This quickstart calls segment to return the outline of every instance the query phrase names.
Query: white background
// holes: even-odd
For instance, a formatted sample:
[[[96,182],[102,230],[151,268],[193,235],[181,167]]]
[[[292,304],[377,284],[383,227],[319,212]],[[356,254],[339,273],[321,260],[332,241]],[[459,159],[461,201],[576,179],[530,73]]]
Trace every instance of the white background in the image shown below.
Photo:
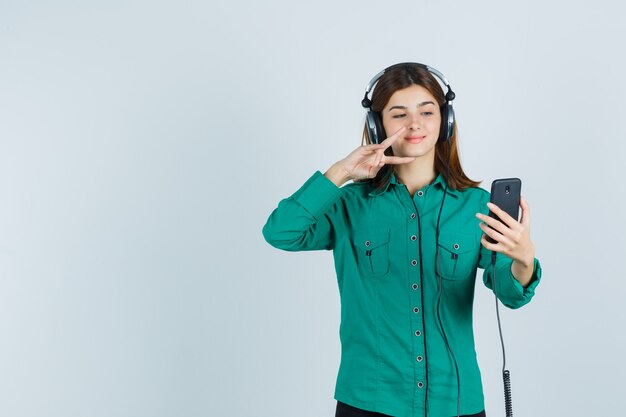
[[[454,89],[462,159],[467,174],[488,189],[493,178],[516,176],[523,180],[522,192],[532,208],[532,237],[545,272],[534,301],[518,311],[502,310],[515,416],[603,416],[623,414],[625,250],[623,207],[624,102],[626,63],[622,50],[624,7],[617,1],[379,1],[236,1],[230,2],[172,1],[32,2],[3,0],[0,4],[0,416],[150,416],[333,417],[333,391],[339,359],[339,298],[330,251],[287,253],[266,244],[260,231],[272,210],[317,170],[324,171],[359,145],[364,111],[360,105],[366,83],[384,67],[400,61],[424,62],[444,72]],[[479,280],[475,306],[475,330],[489,416],[504,415],[500,374],[501,356],[492,295]]]

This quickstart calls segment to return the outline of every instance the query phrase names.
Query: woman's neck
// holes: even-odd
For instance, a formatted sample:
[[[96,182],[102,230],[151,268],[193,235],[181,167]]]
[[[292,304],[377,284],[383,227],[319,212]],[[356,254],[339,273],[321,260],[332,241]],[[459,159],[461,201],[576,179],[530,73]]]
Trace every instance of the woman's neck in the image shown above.
[[[418,190],[431,183],[436,177],[436,173],[434,167],[434,161],[428,164],[422,163],[416,163],[422,161],[416,160],[407,164],[400,164],[395,166],[396,176],[399,182],[404,184],[412,195]]]

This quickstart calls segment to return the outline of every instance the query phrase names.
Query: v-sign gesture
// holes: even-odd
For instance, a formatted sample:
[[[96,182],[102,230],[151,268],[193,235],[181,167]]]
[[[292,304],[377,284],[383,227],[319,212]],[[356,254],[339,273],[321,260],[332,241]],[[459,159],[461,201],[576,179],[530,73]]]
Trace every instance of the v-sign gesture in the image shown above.
[[[392,135],[379,144],[362,145],[353,151],[345,158],[337,163],[338,165],[349,178],[354,180],[370,178],[374,178],[382,167],[386,164],[402,164],[412,162],[416,157],[406,157],[390,156],[384,155],[385,150],[391,146],[405,131],[407,127],[401,127]]]

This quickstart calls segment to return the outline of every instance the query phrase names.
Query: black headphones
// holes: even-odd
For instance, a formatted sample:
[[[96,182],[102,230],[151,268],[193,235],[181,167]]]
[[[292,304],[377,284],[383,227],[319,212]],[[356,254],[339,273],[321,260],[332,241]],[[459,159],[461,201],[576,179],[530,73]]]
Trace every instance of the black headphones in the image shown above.
[[[455,94],[452,90],[447,80],[441,72],[433,68],[423,64],[410,62],[406,62],[393,65],[385,69],[376,75],[367,85],[365,95],[361,103],[363,107],[368,109],[366,115],[366,127],[371,143],[376,144],[381,143],[387,136],[383,127],[382,118],[380,113],[371,110],[371,101],[368,96],[374,86],[383,74],[390,69],[402,66],[409,68],[411,65],[420,67],[426,70],[437,78],[448,88],[445,96],[446,102],[440,107],[441,113],[441,125],[439,137],[439,141],[449,141],[454,133],[454,126],[455,120],[452,102],[455,98]]]

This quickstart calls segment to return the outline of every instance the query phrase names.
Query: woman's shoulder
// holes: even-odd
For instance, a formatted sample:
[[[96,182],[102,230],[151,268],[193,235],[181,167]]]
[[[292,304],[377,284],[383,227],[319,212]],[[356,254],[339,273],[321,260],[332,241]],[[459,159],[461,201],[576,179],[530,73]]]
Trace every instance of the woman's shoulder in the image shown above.
[[[463,198],[471,200],[479,200],[482,202],[484,201],[485,203],[490,200],[490,193],[482,187],[469,187],[462,190],[458,190],[459,193]]]
[[[354,181],[354,180],[342,186],[341,189],[348,193],[357,193],[368,192],[372,190],[373,188],[370,181]]]
[[[370,182],[364,181],[360,181],[358,182],[351,182],[340,187],[341,194],[343,198],[351,199],[358,198],[367,198],[370,193],[373,189],[370,184]]]

